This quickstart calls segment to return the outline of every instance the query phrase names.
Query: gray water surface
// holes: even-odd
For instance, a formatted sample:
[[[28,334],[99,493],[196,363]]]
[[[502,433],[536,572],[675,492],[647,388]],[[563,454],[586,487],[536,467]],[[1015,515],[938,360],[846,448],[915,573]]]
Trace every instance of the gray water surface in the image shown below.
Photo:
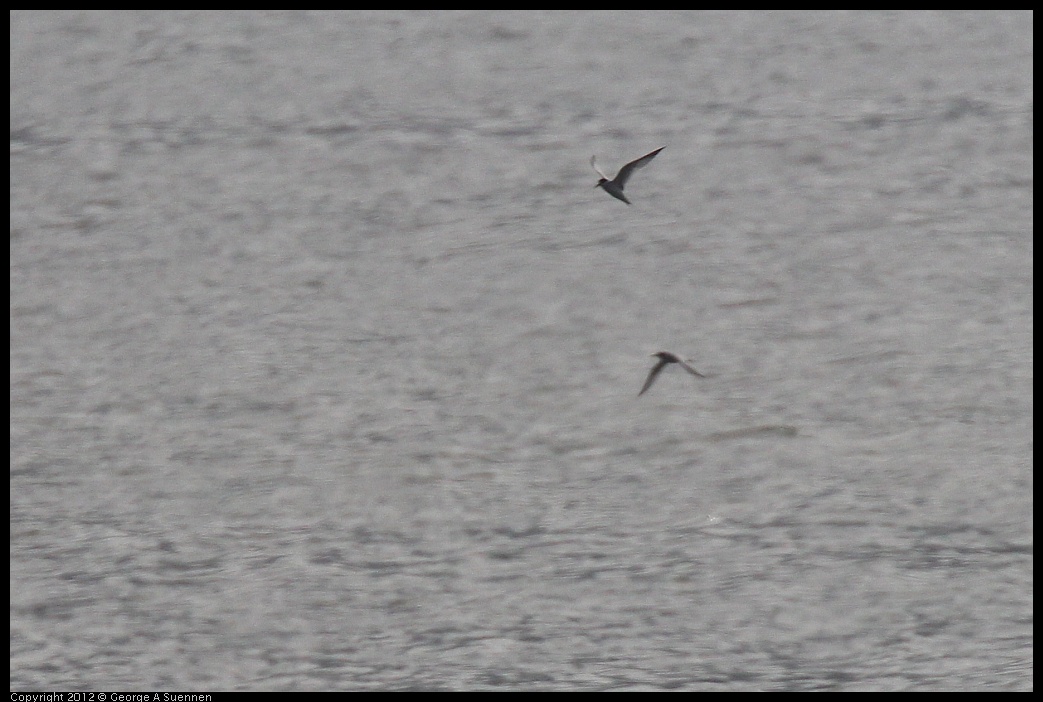
[[[11,17],[11,689],[132,689],[1029,690],[1033,688],[1033,243],[1033,16],[1031,12],[820,13],[12,12]],[[667,148],[626,187],[632,208],[594,188],[591,153],[608,172],[661,145]],[[647,394],[635,397],[659,349],[679,353],[709,378],[667,369]]]

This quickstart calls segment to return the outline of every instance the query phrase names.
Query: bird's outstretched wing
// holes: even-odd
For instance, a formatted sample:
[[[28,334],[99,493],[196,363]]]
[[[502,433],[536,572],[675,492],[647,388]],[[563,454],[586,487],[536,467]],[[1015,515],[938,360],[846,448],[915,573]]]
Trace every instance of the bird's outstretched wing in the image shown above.
[[[654,367],[650,371],[643,386],[637,396],[644,394],[651,386],[660,372],[670,362],[664,359],[660,359]]]
[[[698,377],[705,378],[706,376],[696,370],[685,362],[678,359],[678,364],[690,373]]]
[[[606,180],[610,180],[604,173],[600,171],[596,164],[596,156],[592,155],[590,162],[592,167],[595,171],[602,179]]]
[[[618,184],[620,188],[624,187],[626,183],[634,171],[647,165],[664,147],[660,147],[654,151],[626,164],[622,167],[614,180]]]

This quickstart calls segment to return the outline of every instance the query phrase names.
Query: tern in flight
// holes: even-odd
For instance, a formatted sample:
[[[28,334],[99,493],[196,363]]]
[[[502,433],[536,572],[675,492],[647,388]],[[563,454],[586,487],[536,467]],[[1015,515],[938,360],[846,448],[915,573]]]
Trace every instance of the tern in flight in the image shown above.
[[[683,361],[678,357],[670,352],[661,351],[651,355],[659,359],[650,371],[644,384],[638,395],[639,396],[648,390],[662,370],[668,365],[673,363],[677,363],[688,372],[693,375],[702,378],[706,377]]]
[[[602,187],[607,193],[629,205],[632,203],[624,196],[624,187],[634,171],[648,164],[664,147],[660,148],[624,165],[613,179],[609,179],[596,165],[596,156],[592,156],[591,165],[601,178],[594,188]]]

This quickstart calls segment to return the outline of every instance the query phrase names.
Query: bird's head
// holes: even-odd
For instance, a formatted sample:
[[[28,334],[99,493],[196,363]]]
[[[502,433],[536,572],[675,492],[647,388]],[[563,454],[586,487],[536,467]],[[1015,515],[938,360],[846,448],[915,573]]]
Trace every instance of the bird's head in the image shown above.
[[[599,187],[602,187],[608,180],[604,178],[600,178],[598,182],[594,187],[595,189]]]

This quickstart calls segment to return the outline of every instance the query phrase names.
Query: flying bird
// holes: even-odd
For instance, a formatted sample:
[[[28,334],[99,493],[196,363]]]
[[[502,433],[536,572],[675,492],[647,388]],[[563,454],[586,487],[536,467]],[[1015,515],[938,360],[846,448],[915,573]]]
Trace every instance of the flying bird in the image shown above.
[[[705,378],[706,376],[700,373],[683,361],[678,357],[670,352],[661,351],[651,355],[659,359],[650,371],[644,384],[638,395],[644,394],[651,386],[662,370],[668,365],[673,363],[677,363],[688,372],[695,376]]]
[[[613,179],[609,179],[596,165],[596,156],[592,156],[591,165],[600,177],[595,187],[602,187],[607,193],[629,205],[632,203],[624,196],[624,187],[634,171],[648,164],[664,147],[660,148],[624,165]]]

